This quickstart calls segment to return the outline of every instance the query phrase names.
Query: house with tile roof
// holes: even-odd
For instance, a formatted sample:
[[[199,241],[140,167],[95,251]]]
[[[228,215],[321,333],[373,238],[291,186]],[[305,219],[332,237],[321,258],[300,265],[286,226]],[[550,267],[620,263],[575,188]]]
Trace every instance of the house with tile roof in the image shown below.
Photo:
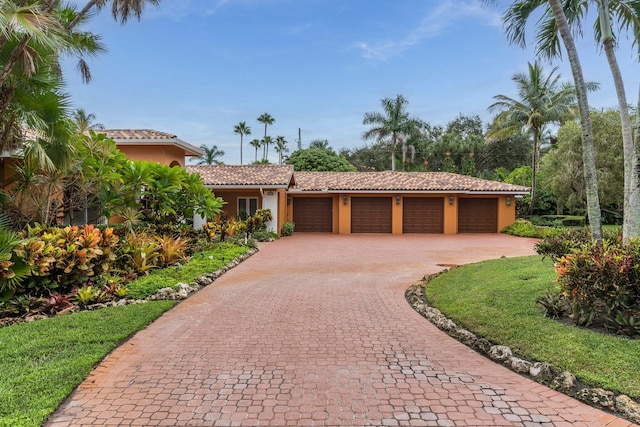
[[[229,215],[250,214],[259,208],[269,208],[274,215],[273,230],[280,231],[283,221],[294,221],[296,232],[318,232],[342,234],[361,233],[388,233],[392,234],[421,233],[455,234],[460,233],[495,233],[516,221],[515,198],[529,193],[530,188],[444,172],[294,172],[291,165],[250,165],[242,166],[220,165],[208,166],[187,166],[187,171],[199,173],[207,187],[228,203],[224,209]]]
[[[185,158],[191,156],[200,156],[204,155],[203,150],[188,143],[171,134],[149,129],[105,129],[97,131],[99,133],[105,133],[107,137],[113,139],[118,149],[128,158],[134,160],[140,160],[153,161],[173,167],[174,166],[185,167]]]

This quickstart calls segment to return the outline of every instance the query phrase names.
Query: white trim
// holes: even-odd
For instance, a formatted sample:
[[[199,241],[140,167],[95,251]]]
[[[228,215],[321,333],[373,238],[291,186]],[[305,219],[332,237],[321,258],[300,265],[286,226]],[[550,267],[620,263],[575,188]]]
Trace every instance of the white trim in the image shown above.
[[[522,191],[483,191],[461,190],[289,190],[287,194],[292,195],[317,194],[402,194],[450,194],[473,195],[523,195],[530,194],[530,192]]]
[[[277,185],[250,186],[232,185],[225,185],[205,184],[205,188],[214,189],[227,190],[256,190],[260,191],[264,190],[268,190],[287,189],[287,186]]]

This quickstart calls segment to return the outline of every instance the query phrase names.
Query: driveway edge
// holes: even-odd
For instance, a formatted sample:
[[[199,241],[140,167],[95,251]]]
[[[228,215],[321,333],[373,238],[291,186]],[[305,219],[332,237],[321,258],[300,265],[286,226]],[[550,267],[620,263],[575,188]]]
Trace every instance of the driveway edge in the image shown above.
[[[414,310],[424,317],[445,333],[481,354],[515,372],[557,391],[579,400],[593,407],[613,413],[633,423],[640,423],[640,405],[628,396],[600,388],[592,388],[579,381],[574,375],[545,362],[533,361],[517,357],[509,347],[500,345],[495,345],[460,326],[447,317],[439,310],[431,306],[427,300],[423,287],[434,278],[449,270],[445,270],[439,273],[425,276],[422,280],[410,286],[405,292],[405,298]]]

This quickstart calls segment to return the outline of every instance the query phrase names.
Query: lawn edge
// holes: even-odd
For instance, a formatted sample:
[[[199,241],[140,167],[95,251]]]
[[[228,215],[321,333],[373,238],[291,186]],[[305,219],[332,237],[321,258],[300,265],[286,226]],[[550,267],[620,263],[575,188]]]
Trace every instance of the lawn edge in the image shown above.
[[[432,279],[448,271],[447,269],[441,272],[424,276],[424,278],[410,286],[405,292],[405,297],[407,301],[414,310],[448,335],[493,361],[525,377],[578,400],[591,406],[614,414],[634,423],[640,423],[640,404],[627,395],[596,387],[591,387],[579,380],[571,373],[556,367],[548,363],[517,357],[509,347],[501,345],[493,344],[487,340],[460,326],[447,317],[439,310],[431,306],[426,297],[424,288]]]

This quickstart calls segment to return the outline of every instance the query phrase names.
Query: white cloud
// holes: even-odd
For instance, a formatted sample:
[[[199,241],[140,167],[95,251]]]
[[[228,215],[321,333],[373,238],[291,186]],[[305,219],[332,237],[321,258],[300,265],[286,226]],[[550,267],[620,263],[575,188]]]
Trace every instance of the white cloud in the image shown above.
[[[361,51],[361,56],[365,58],[387,62],[390,58],[403,52],[420,43],[424,40],[436,37],[462,18],[473,17],[490,26],[501,26],[500,14],[494,9],[483,7],[475,0],[445,0],[427,13],[418,26],[402,37],[392,40],[368,42],[362,41],[355,43],[354,46]]]

